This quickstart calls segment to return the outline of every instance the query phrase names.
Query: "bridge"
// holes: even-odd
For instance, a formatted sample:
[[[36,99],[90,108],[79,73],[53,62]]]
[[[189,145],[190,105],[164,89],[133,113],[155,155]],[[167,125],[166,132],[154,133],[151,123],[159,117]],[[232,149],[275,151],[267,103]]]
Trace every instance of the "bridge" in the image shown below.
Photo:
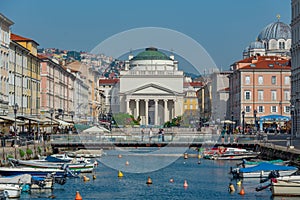
[[[143,136],[139,133],[133,134],[116,133],[96,134],[68,134],[52,135],[50,141],[51,145],[53,149],[63,148],[84,149],[97,149],[101,148],[106,149],[111,149],[117,147],[163,147],[167,146],[172,147],[200,147],[205,146],[209,147],[216,146],[220,146],[250,148],[252,149],[260,142],[264,139],[262,136],[237,134],[225,136],[225,142],[223,143],[221,142],[221,138],[219,134],[193,132],[177,133],[177,134],[169,132],[164,135],[164,142],[157,134],[149,140],[148,134]]]

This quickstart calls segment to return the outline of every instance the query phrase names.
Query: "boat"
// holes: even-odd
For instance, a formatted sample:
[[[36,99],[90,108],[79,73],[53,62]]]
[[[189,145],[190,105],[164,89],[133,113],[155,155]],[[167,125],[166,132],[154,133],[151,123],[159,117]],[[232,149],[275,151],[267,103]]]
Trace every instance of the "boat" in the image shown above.
[[[2,191],[2,190],[7,192],[8,199],[9,198],[19,198],[21,195],[21,190],[22,188],[17,184],[11,184],[7,183],[3,184],[1,182],[0,187],[0,191]]]
[[[45,177],[49,174],[54,174],[54,176],[60,177],[69,176],[74,177],[78,177],[78,174],[71,171],[68,168],[64,169],[59,169],[43,168],[39,168],[21,167],[0,167],[0,175],[5,176],[12,176],[25,174],[29,174],[33,176],[44,177]]]
[[[86,162],[80,163],[64,163],[46,162],[42,162],[39,160],[25,160],[13,159],[9,159],[9,161],[16,165],[34,168],[40,168],[59,169],[63,169],[68,168],[72,171],[83,173],[86,173],[93,172],[95,165],[94,163],[84,163]]]
[[[255,158],[259,155],[259,152],[255,152],[248,150],[240,148],[233,148],[229,147],[229,148],[222,147],[218,147],[218,151],[215,151],[209,158],[209,159],[216,160],[240,160],[244,159]]]
[[[300,196],[300,182],[290,181],[280,180],[276,179],[272,179],[272,182],[270,187],[272,194],[272,195],[277,196]]]
[[[260,160],[256,161],[248,161],[244,159],[243,158],[243,162],[237,165],[240,166],[245,167],[243,168],[255,166],[263,162],[268,163],[274,164],[277,165],[285,165],[290,161],[284,161],[280,159],[267,161]]]
[[[231,171],[234,177],[247,178],[268,178],[271,171],[277,171],[279,172],[279,176],[288,176],[294,174],[298,169],[297,167],[289,166],[276,165],[269,163],[264,162],[252,167],[242,168],[237,168]]]

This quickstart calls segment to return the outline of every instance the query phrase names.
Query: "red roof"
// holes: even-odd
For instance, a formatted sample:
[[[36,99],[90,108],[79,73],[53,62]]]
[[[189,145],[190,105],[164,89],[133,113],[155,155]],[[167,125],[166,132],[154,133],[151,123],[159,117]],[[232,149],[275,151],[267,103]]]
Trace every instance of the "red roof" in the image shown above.
[[[190,86],[195,87],[202,87],[203,86],[203,82],[198,82],[200,81],[196,82],[184,82],[184,87]]]
[[[100,79],[99,81],[99,85],[113,85],[119,82],[119,79]]]
[[[282,58],[274,56],[262,56],[257,58],[257,62],[252,63],[248,65],[241,67],[241,69],[287,69],[287,70],[291,68],[291,63],[289,59]]]
[[[36,43],[38,46],[39,44],[32,39],[27,38],[17,35],[13,33],[11,33],[11,37],[10,35],[11,40],[16,41],[30,41]]]

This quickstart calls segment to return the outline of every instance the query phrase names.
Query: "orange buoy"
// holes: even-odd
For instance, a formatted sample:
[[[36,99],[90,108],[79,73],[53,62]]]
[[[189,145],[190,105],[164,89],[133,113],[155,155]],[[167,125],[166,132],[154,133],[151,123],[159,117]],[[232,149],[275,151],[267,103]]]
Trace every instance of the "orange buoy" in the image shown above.
[[[239,193],[241,195],[245,195],[244,187],[242,187]]]
[[[189,187],[188,186],[187,180],[184,180],[184,182],[183,187],[185,188]]]
[[[122,158],[122,155],[120,154],[119,153],[118,158]]]
[[[82,198],[79,192],[80,191],[76,191],[76,193],[75,200],[82,200]]]
[[[174,179],[172,177],[170,180],[170,183],[173,183],[174,181]]]
[[[87,176],[83,176],[83,179],[85,182],[90,180]]]
[[[125,165],[129,165],[129,163],[130,162],[126,161]]]
[[[184,159],[188,159],[188,154],[186,153],[184,153]]]
[[[149,176],[146,183],[147,184],[149,184],[147,185],[152,184],[152,180]]]

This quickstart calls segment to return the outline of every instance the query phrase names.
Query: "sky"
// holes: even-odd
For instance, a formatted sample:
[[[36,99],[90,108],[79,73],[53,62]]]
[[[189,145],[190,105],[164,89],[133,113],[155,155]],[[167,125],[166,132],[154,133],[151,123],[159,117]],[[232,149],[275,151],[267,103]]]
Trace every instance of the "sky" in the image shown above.
[[[56,48],[70,50],[85,51],[89,52],[100,43],[110,37],[121,32],[136,28],[149,27],[158,27],[170,29],[184,34],[196,41],[206,50],[220,69],[229,69],[230,65],[236,61],[242,59],[242,52],[250,42],[255,41],[261,30],[270,23],[277,21],[276,15],[280,13],[280,21],[290,25],[291,19],[291,0],[189,0],[185,1],[179,0],[88,0],[53,0],[49,1],[31,0],[1,0],[0,5],[0,12],[15,23],[11,28],[12,32],[32,39],[39,43],[39,48]]]

